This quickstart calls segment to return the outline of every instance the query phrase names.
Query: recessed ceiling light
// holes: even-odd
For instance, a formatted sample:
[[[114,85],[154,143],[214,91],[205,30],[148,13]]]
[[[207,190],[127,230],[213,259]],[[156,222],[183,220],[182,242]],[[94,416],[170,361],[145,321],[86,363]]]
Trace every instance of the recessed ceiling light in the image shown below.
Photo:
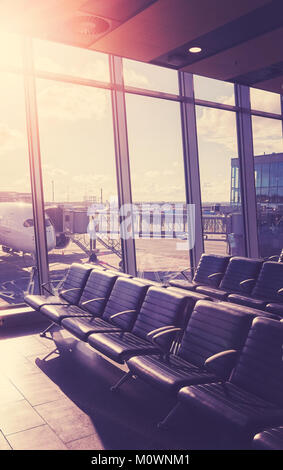
[[[193,46],[195,47],[191,47],[189,50],[190,53],[198,53],[202,51],[202,48],[197,46]]]

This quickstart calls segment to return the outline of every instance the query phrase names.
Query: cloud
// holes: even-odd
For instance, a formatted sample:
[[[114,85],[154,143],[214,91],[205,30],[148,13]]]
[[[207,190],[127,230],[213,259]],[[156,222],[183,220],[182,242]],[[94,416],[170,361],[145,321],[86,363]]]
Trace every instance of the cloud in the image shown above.
[[[282,122],[273,119],[263,118],[257,116],[253,116],[252,121],[253,125],[254,147],[254,155],[260,155],[266,153],[283,152],[282,124]]]
[[[149,84],[148,78],[144,75],[133,70],[129,65],[125,65],[125,63],[124,62],[123,72],[125,84],[129,86],[139,87],[144,88],[148,88]]]
[[[275,93],[268,92],[264,90],[254,88],[250,88],[251,108],[257,110],[265,111],[267,112],[280,114],[281,112],[280,95]]]
[[[211,108],[205,108],[203,107],[198,115],[197,124],[197,128],[199,143],[202,139],[204,140],[221,146],[231,153],[237,154],[236,146],[237,142],[236,135],[236,117],[234,112],[227,111]]]
[[[93,119],[101,120],[106,116],[108,109],[108,95],[106,91],[99,89],[82,86],[59,83],[52,83],[38,93],[38,104],[40,117],[51,119],[59,119],[67,121],[75,121]]]
[[[4,153],[8,151],[12,151],[25,146],[26,141],[24,136],[22,132],[18,131],[17,129],[13,129],[6,124],[2,122],[0,122],[0,153]]]

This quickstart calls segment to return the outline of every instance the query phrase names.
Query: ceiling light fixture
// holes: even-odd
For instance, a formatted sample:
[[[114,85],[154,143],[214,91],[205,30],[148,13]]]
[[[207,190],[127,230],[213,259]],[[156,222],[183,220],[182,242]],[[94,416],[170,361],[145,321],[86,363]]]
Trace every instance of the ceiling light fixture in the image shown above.
[[[198,46],[194,46],[194,47],[189,48],[189,52],[192,53],[198,53],[202,51],[202,48]]]

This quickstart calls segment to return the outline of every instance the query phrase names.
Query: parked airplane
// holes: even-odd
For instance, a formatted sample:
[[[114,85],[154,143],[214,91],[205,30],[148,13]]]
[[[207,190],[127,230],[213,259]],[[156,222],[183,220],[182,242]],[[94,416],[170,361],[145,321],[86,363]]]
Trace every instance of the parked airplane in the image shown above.
[[[7,253],[15,251],[18,252],[31,253],[31,254],[35,253],[35,247],[34,224],[32,205],[27,203],[17,202],[0,203],[0,245],[2,245],[2,250]],[[45,221],[47,244],[48,251],[52,250],[56,245],[56,239],[55,230],[48,215],[45,213]]]

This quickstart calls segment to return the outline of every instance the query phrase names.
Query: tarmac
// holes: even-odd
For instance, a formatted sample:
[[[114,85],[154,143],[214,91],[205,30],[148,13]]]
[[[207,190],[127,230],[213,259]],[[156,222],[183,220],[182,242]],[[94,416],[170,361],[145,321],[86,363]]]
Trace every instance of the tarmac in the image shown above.
[[[136,248],[136,255],[138,276],[147,278],[161,282],[165,282],[172,277],[176,277],[181,271],[190,267],[190,262],[188,254],[188,246],[185,241],[174,239],[140,239],[135,240]],[[29,254],[11,253],[5,253],[0,249],[0,305],[2,308],[6,305],[15,305],[24,302],[24,295],[27,293],[38,293],[38,283],[36,274],[31,280],[32,268],[35,264],[33,257]],[[63,279],[69,266],[74,262],[86,263],[89,259],[87,254],[80,249],[77,245],[72,242],[64,249],[54,249],[49,254],[49,260],[50,278],[56,288],[58,281]],[[121,260],[118,256],[97,243],[97,259],[99,264],[112,269],[119,269],[119,264]],[[227,242],[220,237],[204,240],[205,253],[227,254]]]

